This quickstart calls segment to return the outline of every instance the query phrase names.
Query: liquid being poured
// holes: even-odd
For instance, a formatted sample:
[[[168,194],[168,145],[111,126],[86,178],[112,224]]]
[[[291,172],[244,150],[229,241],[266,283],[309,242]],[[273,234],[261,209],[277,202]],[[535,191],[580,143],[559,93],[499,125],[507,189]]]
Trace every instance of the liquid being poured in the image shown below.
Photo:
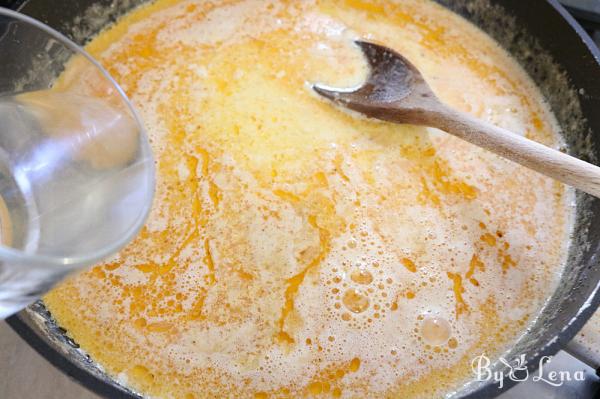
[[[48,137],[48,143],[53,143],[56,150],[54,156],[59,157],[68,157],[76,161],[82,161],[97,169],[106,169],[122,166],[132,159],[137,149],[138,139],[138,128],[135,120],[127,110],[112,104],[107,99],[92,97],[82,94],[49,90],[25,93],[13,98],[19,108],[25,113],[24,117],[29,119],[28,123],[36,124],[25,128],[33,130],[37,130]]]
[[[34,199],[35,191],[41,194],[40,185],[51,185],[56,188],[73,179],[80,181],[86,174],[88,182],[101,179],[103,175],[130,162],[136,154],[139,137],[135,119],[129,114],[106,100],[72,92],[60,92],[53,89],[25,93],[15,96],[0,97],[0,200],[0,218],[3,244],[32,251],[36,244],[41,216],[37,213],[40,206],[50,211],[70,202],[72,193],[45,192],[48,204],[39,204],[39,199]]]
[[[18,261],[8,261],[3,263],[0,275],[0,318],[8,316],[34,300],[71,269],[80,265],[78,258],[91,256],[110,247],[117,237],[124,237],[144,202],[144,186],[138,183],[144,169],[143,164],[134,162],[139,148],[139,131],[136,121],[130,113],[108,97],[96,97],[76,91],[60,91],[53,89],[0,97],[0,231],[2,244],[29,254],[69,258],[68,267],[40,269],[28,263],[21,266]]]

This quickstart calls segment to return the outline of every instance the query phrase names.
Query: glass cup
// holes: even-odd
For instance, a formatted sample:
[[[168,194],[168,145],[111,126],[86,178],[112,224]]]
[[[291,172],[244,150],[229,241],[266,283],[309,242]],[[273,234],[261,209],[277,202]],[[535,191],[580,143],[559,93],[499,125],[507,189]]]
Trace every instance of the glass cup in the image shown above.
[[[0,141],[0,319],[11,315],[34,301],[70,272],[95,263],[118,251],[138,233],[150,210],[154,191],[155,171],[151,150],[140,120],[123,92],[102,67],[79,47],[64,36],[37,21],[18,13],[0,8]]]

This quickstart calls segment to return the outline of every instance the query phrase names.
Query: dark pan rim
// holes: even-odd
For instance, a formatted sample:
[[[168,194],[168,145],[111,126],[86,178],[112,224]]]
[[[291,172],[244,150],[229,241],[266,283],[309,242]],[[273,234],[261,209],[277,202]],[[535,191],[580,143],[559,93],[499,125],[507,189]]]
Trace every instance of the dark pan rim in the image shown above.
[[[539,350],[536,356],[528,360],[527,369],[531,372],[537,370],[541,360],[544,356],[554,355],[565,347],[576,335],[596,311],[600,305],[600,280],[594,289],[579,312],[573,316],[569,323],[564,326],[563,330]],[[600,65],[600,49],[585,30],[565,8],[559,2],[559,0],[545,0],[551,6],[552,6],[577,34],[593,57],[596,63]],[[483,385],[463,397],[471,399],[481,399],[494,397],[504,392],[517,385],[519,383],[505,376],[503,380],[503,387],[501,388],[494,384]]]
[[[132,392],[128,392],[95,376],[87,371],[77,366],[66,357],[42,339],[32,327],[22,320],[21,314],[15,314],[6,320],[7,324],[28,344],[47,361],[75,381],[87,389],[105,398],[126,399],[140,399],[141,397]],[[582,309],[562,331],[557,337],[540,349],[538,355],[529,360],[529,370],[535,370],[541,358],[558,352],[574,337],[596,310],[600,304],[600,281],[586,302],[589,306]],[[592,39],[582,27],[557,0],[545,0],[548,4],[552,6],[576,33],[583,42],[598,64],[600,64],[600,51]],[[516,381],[505,377],[503,388],[499,389],[496,385],[490,384],[481,386],[465,396],[469,398],[487,398],[496,396],[516,385]],[[26,4],[27,0],[18,1],[18,11]]]
[[[35,330],[22,320],[20,315],[16,314],[5,320],[8,325],[30,346],[48,362],[68,376],[69,378],[85,388],[105,398],[124,399],[139,399],[140,397],[132,393],[128,393],[101,379],[81,368],[76,366],[73,362],[42,339]]]

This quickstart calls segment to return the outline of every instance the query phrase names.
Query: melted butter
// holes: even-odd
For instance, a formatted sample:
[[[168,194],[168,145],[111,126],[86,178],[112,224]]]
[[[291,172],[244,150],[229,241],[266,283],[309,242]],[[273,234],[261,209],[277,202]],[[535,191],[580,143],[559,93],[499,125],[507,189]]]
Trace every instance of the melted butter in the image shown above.
[[[249,398],[332,397],[433,397],[458,388],[471,374],[470,363],[474,354],[498,355],[521,335],[555,285],[554,277],[562,266],[570,217],[566,204],[571,196],[562,186],[434,129],[369,121],[343,112],[312,94],[305,82],[318,82],[352,87],[366,76],[365,64],[351,39],[366,36],[397,49],[417,66],[440,97],[457,108],[552,145],[560,143],[553,116],[524,72],[488,36],[434,3],[410,0],[399,2],[354,0],[301,2],[220,0],[212,2],[159,0],[130,13],[87,46],[120,83],[143,116],[158,162],[158,187],[153,212],[138,238],[114,258],[68,281],[44,298],[52,313],[82,347],[109,372],[148,396],[194,398],[212,396]],[[66,85],[76,68],[62,76]]]
[[[0,244],[7,246],[11,246],[13,242],[13,231],[12,220],[8,208],[4,200],[0,195]]]

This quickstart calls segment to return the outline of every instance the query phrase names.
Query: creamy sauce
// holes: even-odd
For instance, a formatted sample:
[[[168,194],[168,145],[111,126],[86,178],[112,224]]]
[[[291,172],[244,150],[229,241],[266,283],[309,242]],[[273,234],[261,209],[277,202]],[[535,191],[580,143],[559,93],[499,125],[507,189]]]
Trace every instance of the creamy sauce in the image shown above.
[[[100,59],[128,94],[143,117],[158,161],[157,195],[151,217],[138,238],[113,259],[67,281],[44,299],[59,323],[107,371],[146,396],[170,398],[238,397],[249,398],[302,397],[432,397],[456,389],[470,377],[470,362],[475,355],[497,356],[520,336],[554,288],[564,260],[571,217],[568,205],[572,194],[558,183],[434,129],[366,120],[344,112],[311,93],[307,81],[350,87],[365,78],[366,65],[351,39],[361,37],[387,44],[415,63],[439,98],[459,109],[551,146],[561,145],[555,120],[537,89],[519,66],[491,39],[459,17],[430,1],[158,1],[131,13],[90,43],[87,49]]]

